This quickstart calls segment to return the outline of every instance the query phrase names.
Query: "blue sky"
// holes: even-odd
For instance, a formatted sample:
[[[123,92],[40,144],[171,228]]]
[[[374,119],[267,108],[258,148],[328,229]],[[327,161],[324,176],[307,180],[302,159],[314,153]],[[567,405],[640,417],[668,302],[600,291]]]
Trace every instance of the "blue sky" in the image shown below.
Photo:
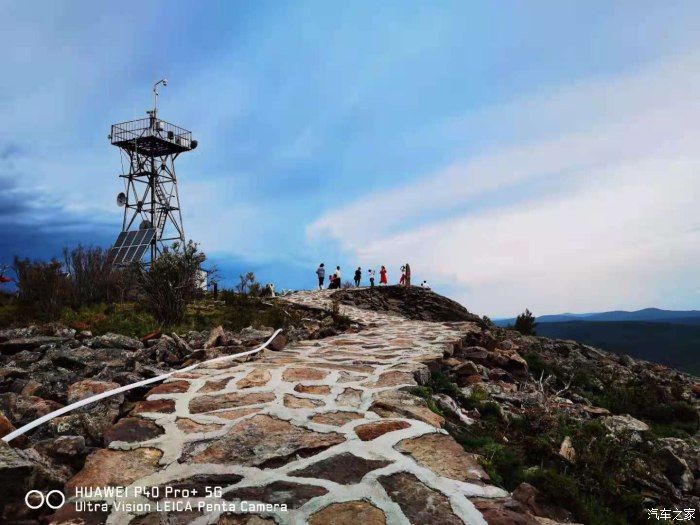
[[[162,118],[192,129],[201,146],[177,161],[186,234],[200,244],[229,283],[247,269],[280,287],[311,287],[316,264],[341,265],[348,278],[352,267],[387,265],[394,281],[401,263],[411,261],[414,274],[479,313],[505,317],[528,307],[537,314],[653,306],[682,309],[699,307],[700,157],[700,33],[700,6],[692,2],[193,2],[52,3],[0,1],[3,79],[0,88],[0,257],[5,262],[14,254],[45,258],[74,243],[110,245],[122,221],[113,197],[121,190],[119,153],[107,141],[109,124],[142,116],[150,104],[150,85],[167,76],[159,107]]]

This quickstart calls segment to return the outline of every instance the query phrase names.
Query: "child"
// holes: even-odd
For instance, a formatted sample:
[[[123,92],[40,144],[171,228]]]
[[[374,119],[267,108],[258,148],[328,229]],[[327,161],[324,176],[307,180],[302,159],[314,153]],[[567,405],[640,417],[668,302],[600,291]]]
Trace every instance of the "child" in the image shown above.
[[[360,286],[361,276],[361,269],[362,268],[358,267],[354,274],[354,278],[355,286],[358,287]]]
[[[328,289],[335,289],[339,288],[339,278],[335,275],[337,274],[332,274],[329,278],[329,282]]]
[[[369,269],[368,272],[370,284],[370,287],[373,288],[375,284],[375,272],[373,269]]]

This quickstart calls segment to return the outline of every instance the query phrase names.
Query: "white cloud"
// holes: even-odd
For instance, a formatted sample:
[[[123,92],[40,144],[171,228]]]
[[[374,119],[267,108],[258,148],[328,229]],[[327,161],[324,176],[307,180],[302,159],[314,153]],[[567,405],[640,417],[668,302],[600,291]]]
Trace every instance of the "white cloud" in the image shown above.
[[[700,264],[698,199],[700,195],[700,108],[696,94],[700,85],[700,54],[695,53],[661,62],[642,71],[555,89],[550,93],[448,123],[452,134],[486,121],[510,123],[503,135],[519,138],[516,143],[478,158],[464,159],[397,189],[365,197],[320,217],[306,229],[309,241],[333,237],[358,260],[396,265],[409,260],[417,276],[456,287],[456,296],[476,312],[507,315],[528,306],[537,313],[618,307],[677,306],[667,294],[683,279],[692,290],[700,281],[689,269]],[[523,188],[536,185],[535,196],[523,196]]]

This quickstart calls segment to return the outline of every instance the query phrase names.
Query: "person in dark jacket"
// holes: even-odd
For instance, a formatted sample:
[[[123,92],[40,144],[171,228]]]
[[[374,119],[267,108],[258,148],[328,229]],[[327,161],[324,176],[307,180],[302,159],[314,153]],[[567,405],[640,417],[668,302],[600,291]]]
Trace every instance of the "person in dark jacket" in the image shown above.
[[[358,267],[355,272],[354,274],[354,278],[355,286],[358,287],[360,286],[361,278],[361,267]]]

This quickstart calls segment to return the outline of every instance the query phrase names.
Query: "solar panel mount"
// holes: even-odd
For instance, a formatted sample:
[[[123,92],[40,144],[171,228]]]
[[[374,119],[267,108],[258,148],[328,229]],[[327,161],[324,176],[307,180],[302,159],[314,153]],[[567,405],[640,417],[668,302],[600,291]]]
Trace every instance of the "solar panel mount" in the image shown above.
[[[109,257],[113,265],[118,266],[128,265],[133,262],[141,260],[145,252],[151,245],[156,235],[156,228],[144,228],[142,229],[127,231],[123,231],[118,235],[117,239],[112,247],[109,251]]]

